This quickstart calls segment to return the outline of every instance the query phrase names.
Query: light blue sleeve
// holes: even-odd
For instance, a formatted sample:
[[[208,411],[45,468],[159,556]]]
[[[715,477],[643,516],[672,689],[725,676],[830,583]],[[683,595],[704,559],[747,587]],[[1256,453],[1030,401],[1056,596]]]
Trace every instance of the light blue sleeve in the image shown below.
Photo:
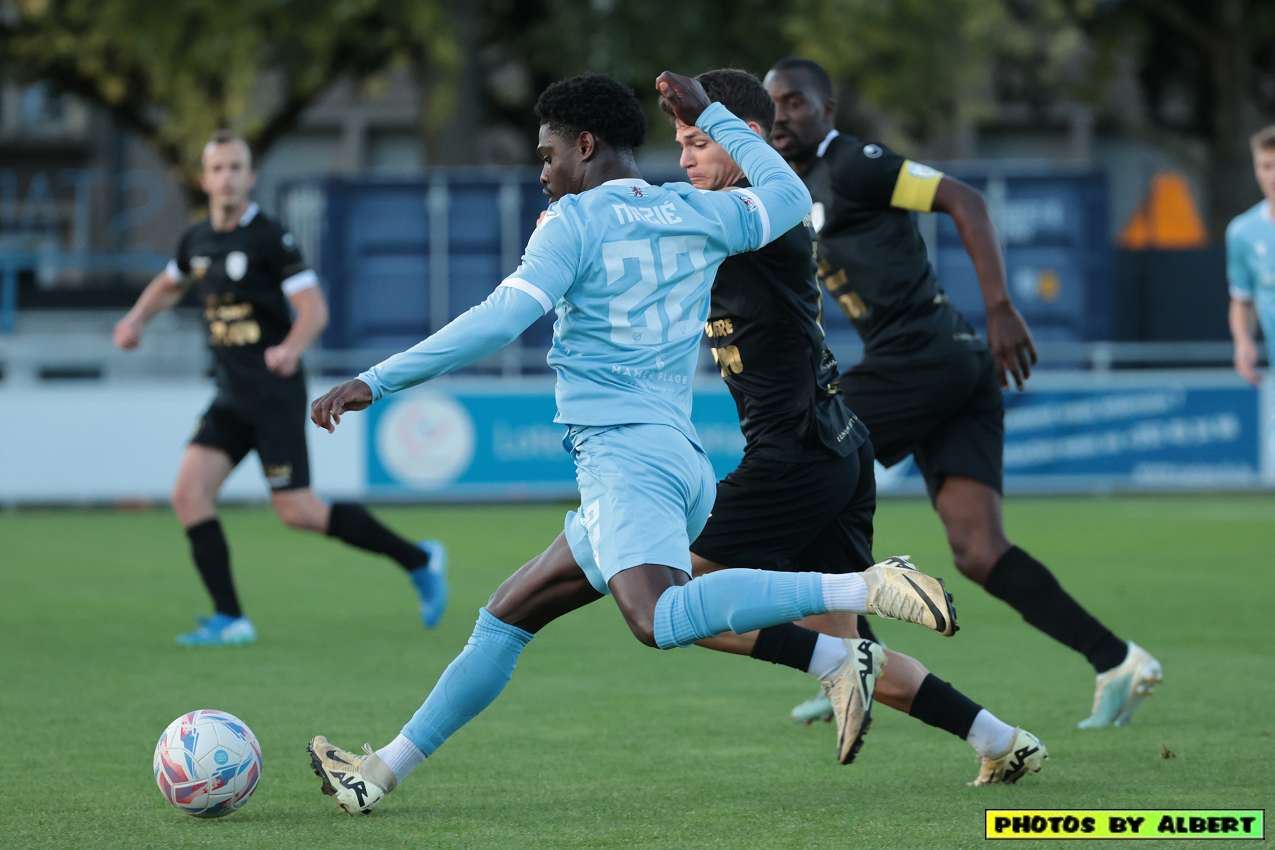
[[[752,188],[713,193],[712,202],[726,227],[727,244],[732,253],[742,253],[758,249],[782,235],[798,224],[810,213],[812,202],[807,187],[776,151],[760,136],[718,102],[714,102],[699,117],[696,125],[723,147],[744,172]]]
[[[576,225],[575,197],[571,196],[552,205],[542,213],[535,229],[529,239],[519,267],[503,283],[518,288],[537,300],[546,312],[552,309],[574,283],[582,265],[583,241],[581,229]]]
[[[515,339],[534,322],[554,307],[575,281],[582,248],[579,230],[573,225],[567,202],[553,205],[541,215],[517,270],[503,281],[488,298],[412,348],[391,357],[357,377],[372,389],[373,399],[411,387],[486,357]]]
[[[1239,301],[1253,301],[1255,288],[1251,267],[1247,260],[1249,246],[1240,233],[1236,222],[1232,222],[1226,232],[1227,277],[1230,296]]]
[[[481,359],[497,351],[515,339],[546,312],[535,297],[504,282],[482,302],[459,316],[437,332],[411,348],[390,357],[358,376],[371,389],[374,402],[387,394],[409,388]]]

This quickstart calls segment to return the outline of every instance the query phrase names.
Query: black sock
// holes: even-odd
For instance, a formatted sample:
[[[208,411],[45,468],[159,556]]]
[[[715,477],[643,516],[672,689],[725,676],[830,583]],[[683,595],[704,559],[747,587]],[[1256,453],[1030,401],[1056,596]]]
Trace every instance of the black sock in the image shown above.
[[[1085,656],[1097,672],[1101,673],[1121,664],[1127,652],[1127,645],[1093,617],[1063,589],[1048,568],[1015,545],[1010,548],[994,566],[985,583],[986,590],[1018,611],[1027,622],[1051,637]]]
[[[428,561],[428,554],[417,545],[399,536],[378,521],[361,505],[354,503],[338,502],[331,505],[327,534],[355,547],[390,557],[408,572],[425,565]]]
[[[761,629],[756,642],[750,654],[751,657],[784,665],[803,672],[808,672],[819,633],[788,623]]]
[[[219,521],[215,517],[186,528],[186,533],[190,543],[192,557],[208,592],[212,598],[216,612],[237,618],[243,615],[232,579],[228,546]]]
[[[945,681],[932,674],[927,675],[913,698],[909,715],[929,725],[943,729],[963,740],[968,736],[976,717],[982,708]]]

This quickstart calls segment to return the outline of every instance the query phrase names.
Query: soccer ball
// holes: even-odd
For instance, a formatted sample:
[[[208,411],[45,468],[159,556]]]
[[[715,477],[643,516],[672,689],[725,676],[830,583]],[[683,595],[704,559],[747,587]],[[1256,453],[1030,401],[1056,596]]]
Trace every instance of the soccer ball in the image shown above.
[[[199,709],[179,716],[164,730],[154,750],[153,765],[155,779],[166,800],[181,811],[199,817],[220,817],[231,813],[244,805],[254,792],[261,774],[261,750],[256,737],[245,723],[229,713],[213,709]]]

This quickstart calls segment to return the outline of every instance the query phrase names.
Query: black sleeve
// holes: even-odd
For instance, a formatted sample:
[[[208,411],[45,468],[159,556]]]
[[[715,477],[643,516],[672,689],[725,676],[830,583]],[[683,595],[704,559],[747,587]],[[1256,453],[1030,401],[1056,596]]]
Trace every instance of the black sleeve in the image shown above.
[[[905,159],[882,145],[868,143],[857,145],[839,153],[833,171],[834,190],[842,197],[870,209],[888,209],[901,171],[905,163]]]
[[[281,285],[289,279],[309,269],[293,235],[279,224],[270,229],[270,244],[268,248],[272,266],[275,270]]]
[[[182,277],[183,282],[190,277],[191,270],[190,243],[191,239],[192,229],[188,228],[179,239],[176,253],[173,259],[176,266]]]

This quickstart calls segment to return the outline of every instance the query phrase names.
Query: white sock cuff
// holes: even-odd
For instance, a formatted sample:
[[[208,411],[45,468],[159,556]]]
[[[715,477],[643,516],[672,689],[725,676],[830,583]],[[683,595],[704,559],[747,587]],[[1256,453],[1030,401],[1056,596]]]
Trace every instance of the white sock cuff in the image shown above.
[[[1014,738],[1014,727],[1010,726],[985,709],[981,709],[976,717],[966,739],[981,757],[994,758],[1004,755],[1012,746]]]
[[[400,782],[425,760],[426,756],[405,736],[399,734],[386,746],[377,750],[376,753],[395,775]]]
[[[821,575],[821,586],[824,603],[829,612],[866,613],[868,590],[866,582],[860,573],[848,573],[839,575],[825,574]]]
[[[845,644],[842,639],[819,633],[807,672],[819,679],[823,679],[839,667],[847,655]]]

